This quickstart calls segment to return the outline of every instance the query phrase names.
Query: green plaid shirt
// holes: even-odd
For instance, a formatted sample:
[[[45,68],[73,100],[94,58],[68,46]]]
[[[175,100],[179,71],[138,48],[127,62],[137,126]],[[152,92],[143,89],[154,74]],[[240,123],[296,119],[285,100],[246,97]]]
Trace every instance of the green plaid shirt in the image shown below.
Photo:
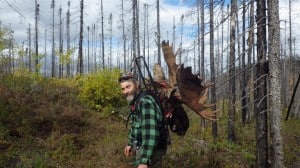
[[[129,131],[129,139],[128,144],[132,146],[134,145],[134,141],[138,141],[138,145],[141,150],[141,160],[136,160],[136,164],[151,164],[151,157],[155,148],[158,144],[160,132],[159,131],[162,124],[162,117],[160,109],[158,105],[155,101],[153,97],[149,95],[145,95],[139,100],[134,107],[136,109],[131,109],[132,113],[130,118],[131,120],[131,127]]]

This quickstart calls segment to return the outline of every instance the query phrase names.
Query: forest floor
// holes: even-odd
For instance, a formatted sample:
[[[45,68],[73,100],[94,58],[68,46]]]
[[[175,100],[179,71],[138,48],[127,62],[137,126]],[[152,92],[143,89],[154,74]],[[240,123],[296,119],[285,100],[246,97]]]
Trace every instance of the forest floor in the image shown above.
[[[127,168],[131,167],[131,159],[124,156],[123,150],[127,140],[127,132],[126,123],[123,118],[117,113],[103,113],[89,109],[85,104],[78,100],[78,94],[80,91],[75,83],[58,80],[44,79],[42,82],[22,77],[8,76],[4,77],[0,75],[0,163],[1,167],[48,167],[61,167],[65,168],[74,167],[82,168],[89,167],[110,167],[115,168],[119,167]],[[255,125],[253,121],[245,125],[238,121],[236,123],[236,143],[229,143],[227,140],[227,121],[226,112],[219,113],[218,130],[218,138],[214,139],[211,134],[211,122],[206,122],[206,129],[200,129],[200,117],[188,110],[188,114],[190,121],[190,127],[185,136],[181,137],[171,133],[172,142],[163,161],[165,168],[209,168],[213,167],[218,168],[246,168],[255,167]],[[300,124],[299,119],[291,119],[287,121],[283,121],[282,133],[284,145],[284,162],[286,167],[292,167],[299,166],[300,142]]]

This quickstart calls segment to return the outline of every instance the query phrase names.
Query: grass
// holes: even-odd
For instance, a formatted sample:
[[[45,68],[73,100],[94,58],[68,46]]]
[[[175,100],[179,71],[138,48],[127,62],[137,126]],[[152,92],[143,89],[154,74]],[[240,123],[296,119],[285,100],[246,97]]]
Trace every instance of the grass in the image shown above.
[[[126,158],[123,153],[123,150],[127,140],[127,130],[124,119],[116,113],[111,113],[112,107],[106,108],[106,112],[102,112],[90,110],[85,104],[78,100],[78,96],[79,90],[75,80],[57,79],[49,79],[37,78],[33,79],[29,76],[23,76],[19,78],[15,76],[1,76],[0,89],[0,167],[39,167],[43,168],[58,167],[78,167],[82,168],[97,167],[119,167],[127,168],[131,167],[130,162],[130,158]],[[255,167],[255,125],[253,121],[245,125],[237,121],[236,124],[236,132],[237,138],[235,143],[229,143],[227,140],[227,124],[226,113],[218,120],[218,138],[214,139],[212,136],[210,122],[206,122],[206,127],[204,130],[200,128],[200,117],[189,110],[190,127],[185,136],[181,137],[171,133],[172,142],[163,161],[166,168],[189,168],[193,167],[208,168],[215,167],[246,168]],[[292,119],[282,122],[282,134],[284,145],[284,162],[286,167],[292,167],[295,162],[299,159],[295,153],[299,153],[300,124],[299,119]],[[124,108],[118,107],[119,113],[125,116]]]

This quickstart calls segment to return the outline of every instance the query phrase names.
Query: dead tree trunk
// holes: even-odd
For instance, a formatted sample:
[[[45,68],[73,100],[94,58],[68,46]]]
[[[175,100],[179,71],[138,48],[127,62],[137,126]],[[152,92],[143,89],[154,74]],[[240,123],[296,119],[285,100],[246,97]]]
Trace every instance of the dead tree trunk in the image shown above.
[[[249,33],[247,41],[248,48],[247,53],[248,59],[247,63],[248,68],[251,67],[252,64],[251,61],[254,54],[254,33],[254,0],[251,0],[250,5],[250,14],[249,29]],[[253,68],[250,68],[252,69],[248,71],[247,76],[247,82],[249,86],[248,93],[249,91],[249,102],[253,102],[254,101],[253,90]],[[252,104],[248,107],[250,108],[249,112],[247,116],[247,120],[249,120],[250,119],[252,114],[250,114],[251,111],[255,111],[253,110],[254,108]]]
[[[200,6],[201,16],[201,31],[200,29],[201,33],[201,67],[200,76],[204,81],[205,79],[205,70],[204,55],[205,48],[204,39],[205,26],[204,19],[204,0],[201,0]]]
[[[59,11],[59,78],[62,78],[63,76],[63,68],[64,64],[63,51],[63,36],[62,21],[62,9],[60,6]]]
[[[271,92],[270,99],[270,123],[271,143],[272,141],[271,148],[272,148],[271,153],[271,168],[284,168],[283,161],[283,143],[281,133],[281,119],[282,115],[281,108],[281,84],[280,77],[281,79],[280,72],[280,28],[279,17],[278,0],[268,0],[268,16],[269,14],[268,21],[269,25],[268,29],[269,35],[269,47],[270,73],[270,94]]]
[[[51,9],[52,7],[52,55],[51,59],[52,57],[51,64],[51,77],[55,77],[55,41],[54,36],[55,38],[54,34],[55,24],[54,10],[55,12],[55,2],[56,1],[52,0]]]
[[[67,35],[67,51],[69,54],[70,50],[70,1],[68,1],[68,9],[67,14],[66,27],[67,31],[66,29],[67,33],[66,31]],[[71,71],[70,60],[72,59],[69,59],[66,64],[67,68],[67,77],[70,77],[71,75]]]
[[[137,32],[136,27],[136,12],[137,0],[133,0],[132,3],[133,18],[131,19],[133,19],[132,24],[132,47],[133,57],[135,60],[136,56],[136,37],[137,33],[136,30]]]
[[[235,50],[236,30],[236,19],[237,5],[237,1],[235,0],[231,0],[231,4],[230,23],[230,40],[229,67],[229,100],[228,119],[228,138],[229,142],[234,142],[235,140],[235,112],[236,114],[235,107],[235,102],[236,98],[235,93]]]
[[[109,19],[109,26],[110,24],[109,33],[110,34],[109,37],[110,46],[109,49],[109,63],[108,63],[110,70],[112,67],[112,38],[113,28],[112,24],[113,20],[112,21],[113,17],[111,12],[110,14]]]
[[[257,29],[257,60],[256,85],[255,96],[256,100],[255,102],[256,124],[256,146],[257,150],[256,157],[256,161],[257,167],[268,167],[268,132],[267,121],[268,117],[267,96],[267,74],[268,66],[266,60],[266,52],[267,48],[266,35],[266,0],[257,0],[257,13],[256,17]]]
[[[123,62],[124,66],[123,64],[124,68],[123,71],[126,72],[126,68],[127,70],[126,65],[126,41],[125,28],[124,13],[124,0],[122,0],[121,10],[122,14],[121,15],[122,29],[123,45]]]
[[[102,46],[101,44],[102,48],[102,69],[105,69],[105,57],[104,42],[104,38],[105,40],[104,35],[104,16],[103,12],[104,14],[103,9],[103,0],[101,0],[101,40]]]
[[[28,48],[29,46],[28,53],[28,67],[30,73],[32,70],[32,57],[31,42],[31,24],[29,24],[28,33]]]
[[[159,4],[159,0],[157,0],[157,41],[158,57],[158,64],[161,65],[161,48],[160,33],[160,17],[159,10],[160,12],[159,8],[160,6]]]
[[[214,7],[214,1],[212,0],[210,0],[210,63],[211,79],[210,79],[212,83],[215,83],[215,72],[214,55],[214,15],[213,11]],[[215,85],[212,85],[211,90],[211,104],[215,103],[216,101],[216,90]],[[216,121],[213,121],[212,124],[212,134],[216,139],[217,135],[217,125]],[[216,106],[213,106],[212,109],[214,111],[216,110]]]
[[[247,78],[246,76],[248,71],[246,69],[246,63],[245,56],[246,58],[245,50],[246,52],[245,45],[245,37],[246,23],[245,25],[246,19],[245,21],[246,13],[246,4],[245,0],[243,0],[243,28],[242,45],[242,72],[243,70],[242,77],[242,81],[241,79],[242,87],[241,86],[242,94],[241,102],[242,106],[242,120],[243,124],[245,124],[247,120],[248,106],[247,107],[248,102],[247,89]]]
[[[82,76],[83,72],[83,53],[82,49],[83,41],[83,14],[84,2],[85,1],[81,0],[80,5],[80,28],[79,43],[78,59],[77,72],[77,74],[81,74]]]
[[[38,47],[38,23],[39,7],[39,3],[38,5],[37,0],[35,0],[35,72],[37,73],[39,72],[39,68],[38,64],[39,64]]]

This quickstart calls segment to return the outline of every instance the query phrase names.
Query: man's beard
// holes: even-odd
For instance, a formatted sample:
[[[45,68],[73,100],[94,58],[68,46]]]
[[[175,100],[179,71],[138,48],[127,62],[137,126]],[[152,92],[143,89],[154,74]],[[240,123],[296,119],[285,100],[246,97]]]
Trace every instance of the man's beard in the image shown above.
[[[126,99],[129,103],[133,101],[135,96],[134,94],[129,94],[131,95],[127,95]]]

